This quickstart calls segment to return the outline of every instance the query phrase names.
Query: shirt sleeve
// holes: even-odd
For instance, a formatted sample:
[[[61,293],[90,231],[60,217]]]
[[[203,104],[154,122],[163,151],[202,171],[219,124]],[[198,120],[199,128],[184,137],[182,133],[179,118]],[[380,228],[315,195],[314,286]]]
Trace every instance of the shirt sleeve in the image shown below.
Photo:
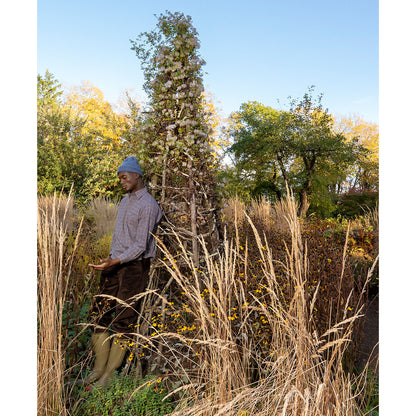
[[[157,225],[160,220],[160,210],[158,206],[154,204],[150,204],[141,208],[139,214],[138,224],[133,244],[120,255],[119,256],[121,264],[134,260],[141,256],[146,250],[149,240],[151,237],[151,233],[155,231]]]

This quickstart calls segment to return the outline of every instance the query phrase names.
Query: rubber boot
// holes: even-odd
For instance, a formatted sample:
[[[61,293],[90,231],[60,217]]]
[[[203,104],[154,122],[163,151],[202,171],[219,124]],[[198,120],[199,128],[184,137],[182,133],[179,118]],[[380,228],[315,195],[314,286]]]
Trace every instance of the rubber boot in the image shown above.
[[[123,343],[118,340],[114,340],[112,344],[111,348],[106,367],[104,373],[101,377],[96,384],[103,386],[107,386],[111,377],[112,377],[113,373],[122,363],[124,356],[126,352],[126,348],[124,347]]]
[[[93,349],[95,354],[95,361],[93,370],[91,374],[87,378],[87,383],[90,383],[94,381],[99,379],[104,373],[106,368],[107,361],[109,357],[110,348],[109,332],[103,332],[101,333],[93,333],[92,338],[93,345]]]

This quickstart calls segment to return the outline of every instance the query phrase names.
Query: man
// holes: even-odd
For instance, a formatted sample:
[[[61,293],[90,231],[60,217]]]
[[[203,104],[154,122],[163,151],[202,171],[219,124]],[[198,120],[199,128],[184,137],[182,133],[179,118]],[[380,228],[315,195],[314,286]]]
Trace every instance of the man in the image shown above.
[[[153,236],[162,217],[162,212],[157,202],[148,192],[142,180],[142,171],[136,158],[132,156],[125,159],[117,172],[122,186],[127,195],[121,200],[116,223],[112,238],[110,254],[106,259],[100,259],[100,265],[89,264],[93,269],[101,271],[99,291],[92,304],[90,316],[94,319],[93,348],[96,356],[93,372],[88,378],[88,382],[98,380],[97,384],[106,386],[114,370],[121,365],[126,351],[125,342],[133,331],[137,318],[137,310],[138,306],[137,295],[144,291],[148,280],[151,259],[155,257],[155,240]],[[109,329],[111,324],[111,331],[120,334],[114,338],[110,349]]]

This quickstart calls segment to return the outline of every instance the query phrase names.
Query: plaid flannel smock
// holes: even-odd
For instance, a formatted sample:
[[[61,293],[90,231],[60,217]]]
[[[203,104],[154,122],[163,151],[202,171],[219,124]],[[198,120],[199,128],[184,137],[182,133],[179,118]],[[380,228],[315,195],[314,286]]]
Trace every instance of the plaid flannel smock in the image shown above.
[[[121,200],[119,208],[115,227],[112,238],[110,254],[111,258],[119,258],[122,264],[133,260],[145,258],[154,258],[156,254],[155,239],[151,234],[156,232],[157,227],[162,217],[162,212],[157,202],[149,192],[145,186],[143,189],[128,194]]]

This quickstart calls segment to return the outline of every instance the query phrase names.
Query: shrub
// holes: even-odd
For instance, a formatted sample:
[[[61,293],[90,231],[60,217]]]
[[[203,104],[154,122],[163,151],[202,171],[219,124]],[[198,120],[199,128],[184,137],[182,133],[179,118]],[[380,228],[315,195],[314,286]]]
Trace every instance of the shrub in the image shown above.
[[[312,317],[320,334],[324,333],[331,326],[340,319],[341,307],[349,302],[348,313],[351,315],[358,305],[360,291],[365,281],[365,274],[362,280],[356,279],[353,272],[353,265],[346,256],[348,252],[344,253],[348,220],[342,220],[339,224],[336,220],[328,221],[315,218],[311,220],[296,220],[299,225],[300,236],[308,261],[307,273],[305,277],[305,288],[309,301],[318,288],[319,294],[315,302]],[[264,298],[263,266],[261,256],[255,236],[256,231],[261,237],[264,249],[268,249],[272,252],[277,281],[279,285],[279,291],[285,304],[289,305],[293,292],[288,287],[286,261],[292,249],[292,231],[290,225],[291,214],[289,204],[285,201],[281,201],[273,206],[264,202],[260,203],[254,203],[247,207],[234,205],[236,211],[244,209],[248,212],[253,224],[241,213],[227,214],[228,229],[235,229],[235,244],[239,249],[241,255],[237,263],[241,279],[248,291],[253,291]],[[233,227],[233,217],[241,219]],[[248,261],[248,267],[244,263]]]
[[[378,192],[369,192],[350,192],[345,194],[340,197],[337,208],[333,214],[334,216],[341,215],[345,217],[352,218],[357,216],[362,215],[367,211],[376,209],[378,202]]]
[[[109,386],[105,388],[99,387],[93,387],[89,390],[81,391],[79,405],[73,411],[74,416],[82,416],[86,415],[99,416],[162,416],[170,413],[175,409],[169,397],[166,397],[166,387],[161,378],[154,378],[148,377],[142,380],[132,376],[116,375],[111,379]]]

